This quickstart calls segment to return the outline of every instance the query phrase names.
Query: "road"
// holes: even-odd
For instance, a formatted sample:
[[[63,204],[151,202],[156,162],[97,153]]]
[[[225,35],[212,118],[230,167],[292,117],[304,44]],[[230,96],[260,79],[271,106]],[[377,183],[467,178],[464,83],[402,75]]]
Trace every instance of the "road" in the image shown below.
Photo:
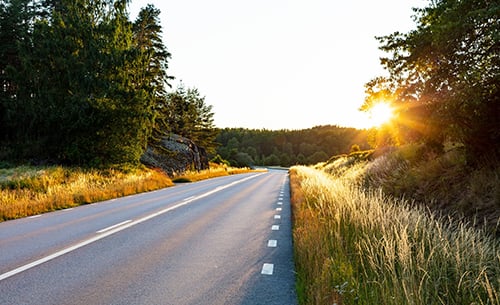
[[[48,304],[52,305],[67,304],[159,304],[176,305],[191,304],[274,305],[297,305],[295,290],[288,177],[286,171],[272,170],[265,173],[254,173],[217,178],[189,184],[183,184],[160,190],[22,219],[0,223],[0,304],[11,305]]]

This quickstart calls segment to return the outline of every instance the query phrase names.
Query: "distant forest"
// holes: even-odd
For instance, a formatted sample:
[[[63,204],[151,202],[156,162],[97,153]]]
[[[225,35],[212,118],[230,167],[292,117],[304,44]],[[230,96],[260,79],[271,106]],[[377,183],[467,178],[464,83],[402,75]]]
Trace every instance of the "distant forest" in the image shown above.
[[[313,164],[326,161],[332,156],[347,153],[352,150],[365,149],[369,148],[368,139],[368,131],[334,126],[320,126],[309,129],[299,130],[277,130],[279,131],[235,128],[228,128],[220,130],[216,140],[220,145],[216,152],[233,166],[250,166],[257,165],[280,166],[289,166],[297,164]]]

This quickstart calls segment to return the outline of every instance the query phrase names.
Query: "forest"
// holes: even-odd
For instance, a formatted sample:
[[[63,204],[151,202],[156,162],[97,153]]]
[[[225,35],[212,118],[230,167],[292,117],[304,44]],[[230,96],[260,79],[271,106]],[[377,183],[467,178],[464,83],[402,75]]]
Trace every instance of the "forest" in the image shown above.
[[[436,154],[442,153],[447,145],[459,146],[465,150],[468,164],[473,165],[479,161],[497,156],[500,151],[500,111],[499,74],[500,60],[499,23],[500,4],[488,1],[438,1],[415,11],[416,28],[408,33],[397,32],[376,38],[386,55],[380,62],[389,74],[372,79],[366,85],[366,98],[361,110],[367,111],[380,100],[392,105],[395,119],[377,130],[362,131],[334,126],[321,126],[299,131],[281,131],[233,129],[215,129],[211,105],[205,104],[205,97],[195,88],[182,85],[172,90],[170,83],[174,77],[167,72],[171,55],[164,42],[159,17],[160,11],[151,5],[144,7],[134,21],[129,19],[128,0],[0,0],[0,153],[0,159],[97,167],[137,166],[141,156],[148,145],[158,145],[160,137],[174,133],[193,140],[211,155],[239,166],[313,164],[337,154],[349,153],[353,149],[380,148],[421,142]]]
[[[301,130],[263,130],[236,128],[226,128],[219,131],[216,140],[219,145],[217,152],[222,159],[227,160],[231,165],[243,167],[258,165],[273,166],[282,166],[286,167],[298,164],[314,164],[327,161],[331,156],[349,153],[353,150],[370,149],[368,142],[370,131],[334,126],[318,126],[313,128]]]
[[[214,148],[215,131],[211,106],[205,105],[204,98],[196,88],[187,88],[182,84],[175,90],[171,90],[169,82],[174,78],[166,72],[171,55],[162,40],[162,30],[159,19],[160,11],[151,5],[142,8],[136,20],[131,21],[127,10],[128,0],[1,0],[0,5],[0,131],[0,159],[18,162],[29,162],[37,164],[61,164],[91,167],[136,167],[147,145],[156,145],[162,136],[174,133],[194,139],[209,150]]]

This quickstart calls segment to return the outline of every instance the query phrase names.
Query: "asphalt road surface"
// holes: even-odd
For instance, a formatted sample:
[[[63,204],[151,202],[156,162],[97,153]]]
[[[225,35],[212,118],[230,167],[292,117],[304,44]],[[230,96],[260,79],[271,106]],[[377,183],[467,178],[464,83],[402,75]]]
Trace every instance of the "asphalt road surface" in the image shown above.
[[[217,178],[194,183],[178,185],[170,188],[12,221],[0,223],[0,305],[121,304],[184,305],[210,305],[214,304],[249,305],[292,305],[297,304],[295,289],[288,176],[286,171],[272,170],[266,173],[255,173]]]

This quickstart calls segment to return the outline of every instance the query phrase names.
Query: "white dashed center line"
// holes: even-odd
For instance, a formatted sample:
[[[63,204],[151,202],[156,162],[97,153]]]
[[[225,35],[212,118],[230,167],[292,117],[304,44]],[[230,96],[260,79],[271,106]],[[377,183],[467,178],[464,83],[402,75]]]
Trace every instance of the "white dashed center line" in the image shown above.
[[[281,219],[281,216],[279,215],[274,215],[274,219]]]
[[[270,247],[277,247],[277,240],[269,240],[267,246]]]
[[[262,269],[261,274],[267,275],[271,275],[273,274],[274,264],[266,263],[264,263]]]
[[[280,226],[278,225],[272,225],[271,230],[276,231],[278,231]]]
[[[101,233],[111,230],[127,223],[131,222],[133,220],[127,220],[122,222],[108,227],[100,230],[95,233]]]

